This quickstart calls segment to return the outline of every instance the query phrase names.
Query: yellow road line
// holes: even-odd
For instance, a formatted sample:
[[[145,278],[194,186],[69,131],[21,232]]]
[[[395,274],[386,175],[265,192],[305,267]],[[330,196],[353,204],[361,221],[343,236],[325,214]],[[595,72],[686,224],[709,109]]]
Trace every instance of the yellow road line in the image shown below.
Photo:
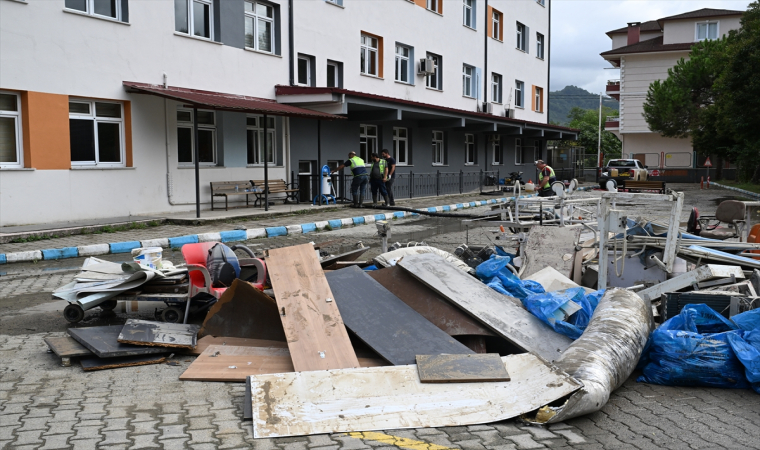
[[[376,432],[353,432],[346,435],[354,438],[370,440],[394,446],[405,449],[416,450],[456,450],[451,448],[425,442],[385,434]]]

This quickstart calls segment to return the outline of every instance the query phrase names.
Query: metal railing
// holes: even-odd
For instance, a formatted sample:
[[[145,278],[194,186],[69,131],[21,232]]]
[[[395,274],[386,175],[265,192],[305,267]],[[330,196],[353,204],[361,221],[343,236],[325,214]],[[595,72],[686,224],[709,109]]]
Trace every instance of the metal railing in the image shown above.
[[[392,188],[395,199],[427,197],[456,194],[496,192],[500,190],[498,170],[491,171],[465,172],[461,170],[457,172],[445,172],[417,173],[413,172],[396,174]],[[291,176],[294,186],[300,190],[300,202],[311,202],[319,192],[320,176],[315,174],[296,174],[292,171]],[[339,201],[351,201],[351,191],[352,175],[343,172],[331,176],[331,180],[335,198]],[[372,196],[369,182],[363,193],[365,201]]]

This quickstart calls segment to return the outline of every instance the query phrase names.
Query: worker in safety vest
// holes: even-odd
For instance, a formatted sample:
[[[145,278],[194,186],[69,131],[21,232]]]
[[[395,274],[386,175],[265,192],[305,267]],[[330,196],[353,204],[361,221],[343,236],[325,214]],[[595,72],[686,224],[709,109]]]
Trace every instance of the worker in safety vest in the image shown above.
[[[388,206],[390,202],[385,183],[387,181],[388,173],[388,169],[386,160],[379,157],[377,153],[371,153],[372,164],[370,174],[370,184],[373,202],[372,206],[377,206],[378,196],[378,190],[382,196],[385,202],[384,206]]]
[[[542,160],[539,160],[534,163],[539,172],[538,177],[538,188],[540,197],[549,197],[555,195],[551,188],[551,184],[557,181],[554,170]]]
[[[353,177],[351,184],[351,191],[353,203],[353,207],[358,208],[362,207],[364,189],[369,181],[369,174],[366,169],[364,160],[358,157],[355,152],[351,151],[348,155],[348,159],[335,170],[331,174],[335,174],[346,167],[350,167]]]

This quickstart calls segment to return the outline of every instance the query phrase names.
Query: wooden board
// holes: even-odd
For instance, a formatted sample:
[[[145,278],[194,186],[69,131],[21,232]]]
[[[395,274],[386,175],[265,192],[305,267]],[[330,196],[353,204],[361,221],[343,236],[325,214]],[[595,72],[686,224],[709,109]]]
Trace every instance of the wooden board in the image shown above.
[[[510,381],[510,377],[499,355],[492,352],[492,354],[458,355],[418,355],[416,359],[419,376],[422,383],[478,382]]]
[[[197,340],[197,344],[194,349],[185,351],[184,354],[191,355],[199,355],[210,345],[224,345],[250,347],[286,348],[287,348],[287,343],[283,341],[274,341],[258,339],[251,339],[231,337],[221,336],[205,336]]]
[[[368,275],[421,315],[451,336],[473,335],[478,336],[495,336],[493,332],[449,302],[444,297],[417,280],[401,268],[396,266],[367,272]]]
[[[294,366],[297,371],[334,369],[359,367],[359,363],[355,354],[333,296],[311,243],[283,248],[271,249],[266,260],[268,270]]]
[[[526,243],[523,248],[524,252],[523,263],[526,267],[520,271],[523,279],[546,267],[553,267],[566,277],[571,276],[576,251],[575,246],[579,241],[582,228],[576,228],[542,226],[534,225],[531,229]]]
[[[60,357],[64,358],[88,356],[93,356],[92,352],[71,337],[49,337],[43,339],[50,349],[50,350]]]
[[[119,368],[155,364],[166,362],[166,355],[139,355],[137,356],[129,356],[110,358],[100,358],[93,356],[80,359],[80,363],[84,371],[89,371]]]
[[[254,374],[266,374],[290,372],[294,372],[294,367],[288,348],[278,348],[241,347],[226,345],[210,345],[206,349],[187,369],[180,377],[180,380],[191,381],[212,381],[245,382],[247,376]],[[386,365],[383,360],[362,358],[358,360],[362,367],[370,367]]]
[[[121,343],[161,347],[178,348],[186,348],[191,349],[196,346],[199,325],[160,322],[132,319],[128,319],[117,339]]]
[[[90,350],[99,358],[106,358],[164,353],[168,353],[170,349],[159,347],[140,346],[129,344],[119,343],[117,339],[124,325],[114,325],[112,326],[104,326],[84,328],[70,328],[67,330],[70,335],[81,344]]]
[[[249,283],[236,279],[217,302],[212,306],[207,314],[200,331],[201,336],[208,335],[271,340],[286,342],[285,334],[275,300],[257,289]]]
[[[550,361],[555,359],[572,343],[571,339],[556,332],[526,310],[516,305],[520,301],[492,290],[480,281],[457,268],[438,255],[432,254],[408,255],[397,264],[422,282],[477,319],[513,344],[527,352],[533,352]]]
[[[415,365],[256,375],[250,377],[251,382],[254,438],[265,438],[345,432],[469,425],[505,420],[536,409],[578,390],[581,384],[533,354],[520,354],[501,358],[512,378],[510,382],[466,383],[445,384],[437,383],[420,383]]]
[[[372,349],[394,365],[414,364],[417,354],[470,354],[475,353],[437,327],[391,293],[358,267],[349,267],[326,274],[327,279],[346,326]]]

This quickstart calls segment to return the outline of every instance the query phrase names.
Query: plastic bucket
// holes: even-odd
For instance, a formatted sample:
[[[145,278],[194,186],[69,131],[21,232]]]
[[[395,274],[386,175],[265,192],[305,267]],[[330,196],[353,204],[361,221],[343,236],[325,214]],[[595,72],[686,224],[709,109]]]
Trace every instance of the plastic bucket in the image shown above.
[[[134,261],[144,266],[154,269],[162,269],[161,261],[162,262],[162,247],[151,247],[147,248],[140,249],[139,253],[134,257]]]

